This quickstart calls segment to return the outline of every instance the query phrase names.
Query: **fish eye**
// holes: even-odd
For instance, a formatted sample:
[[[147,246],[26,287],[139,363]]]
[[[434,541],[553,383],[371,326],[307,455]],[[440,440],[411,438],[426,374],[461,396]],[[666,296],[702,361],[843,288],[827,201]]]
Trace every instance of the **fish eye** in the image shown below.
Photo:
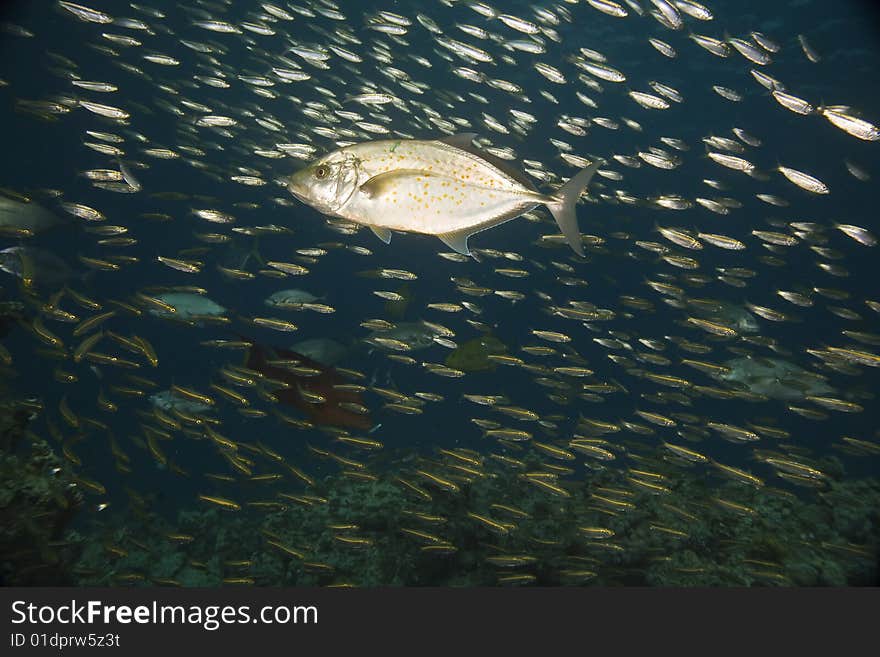
[[[315,177],[320,180],[326,178],[329,174],[329,168],[325,165],[319,165],[315,170]]]

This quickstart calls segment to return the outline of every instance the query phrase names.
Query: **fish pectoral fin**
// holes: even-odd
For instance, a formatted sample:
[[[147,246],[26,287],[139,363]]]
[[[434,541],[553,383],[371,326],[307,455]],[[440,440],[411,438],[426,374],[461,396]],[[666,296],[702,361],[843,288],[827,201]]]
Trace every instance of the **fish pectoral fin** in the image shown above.
[[[372,199],[378,199],[386,196],[402,184],[418,177],[425,178],[432,175],[424,171],[405,169],[398,169],[374,176],[362,184],[359,189],[361,193]]]
[[[370,228],[375,235],[382,241],[386,244],[388,244],[391,242],[392,234],[391,230],[383,227],[375,226],[370,226]]]
[[[458,253],[465,255],[472,255],[466,242],[473,231],[461,230],[437,234],[437,237],[443,241],[448,246]]]

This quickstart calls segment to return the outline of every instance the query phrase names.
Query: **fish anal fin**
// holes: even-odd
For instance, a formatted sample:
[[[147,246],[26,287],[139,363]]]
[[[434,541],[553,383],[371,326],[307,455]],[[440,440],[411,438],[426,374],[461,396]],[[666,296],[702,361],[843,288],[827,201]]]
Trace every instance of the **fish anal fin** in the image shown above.
[[[386,244],[390,244],[392,237],[392,233],[390,229],[378,226],[368,226],[371,230],[380,240]]]
[[[467,242],[473,231],[469,230],[458,230],[435,235],[450,248],[460,254],[467,255],[471,255]]]

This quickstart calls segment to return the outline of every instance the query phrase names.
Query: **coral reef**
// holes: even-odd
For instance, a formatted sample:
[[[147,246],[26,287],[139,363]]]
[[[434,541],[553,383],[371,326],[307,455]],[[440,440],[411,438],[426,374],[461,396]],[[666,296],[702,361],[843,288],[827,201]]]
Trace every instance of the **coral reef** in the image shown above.
[[[709,482],[703,476],[683,470],[660,489],[622,496],[618,472],[600,471],[569,490],[569,496],[555,496],[529,484],[514,473],[501,471],[475,479],[453,491],[408,487],[393,473],[368,482],[347,473],[329,476],[302,493],[276,495],[275,502],[257,501],[231,512],[209,504],[179,513],[174,525],[154,514],[144,515],[144,524],[90,543],[80,559],[78,582],[86,585],[151,584],[188,586],[249,585],[463,586],[509,584],[568,585],[739,586],[776,586],[871,585],[878,580],[876,553],[880,542],[880,483],[875,479],[830,481],[820,488],[795,493],[778,488]],[[517,499],[516,508],[495,502]]]
[[[33,410],[33,404],[2,398],[0,402],[0,534],[0,580],[5,585],[56,585],[73,583],[70,572],[71,564],[78,556],[78,541],[75,534],[65,535],[65,531],[81,503],[81,498],[67,464],[58,457],[50,444],[26,429]]]

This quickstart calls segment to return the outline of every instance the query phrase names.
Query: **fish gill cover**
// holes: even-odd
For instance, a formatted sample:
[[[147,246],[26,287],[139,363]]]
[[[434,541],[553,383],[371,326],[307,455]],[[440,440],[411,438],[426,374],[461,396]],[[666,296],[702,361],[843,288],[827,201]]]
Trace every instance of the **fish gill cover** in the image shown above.
[[[875,81],[880,62],[880,31],[868,2],[716,0],[396,1],[146,2],[36,0],[4,3],[0,39],[0,105],[5,133],[0,198],[1,578],[7,584],[136,585],[835,585],[876,583],[880,456],[877,399],[880,348],[876,194],[880,109]]]

